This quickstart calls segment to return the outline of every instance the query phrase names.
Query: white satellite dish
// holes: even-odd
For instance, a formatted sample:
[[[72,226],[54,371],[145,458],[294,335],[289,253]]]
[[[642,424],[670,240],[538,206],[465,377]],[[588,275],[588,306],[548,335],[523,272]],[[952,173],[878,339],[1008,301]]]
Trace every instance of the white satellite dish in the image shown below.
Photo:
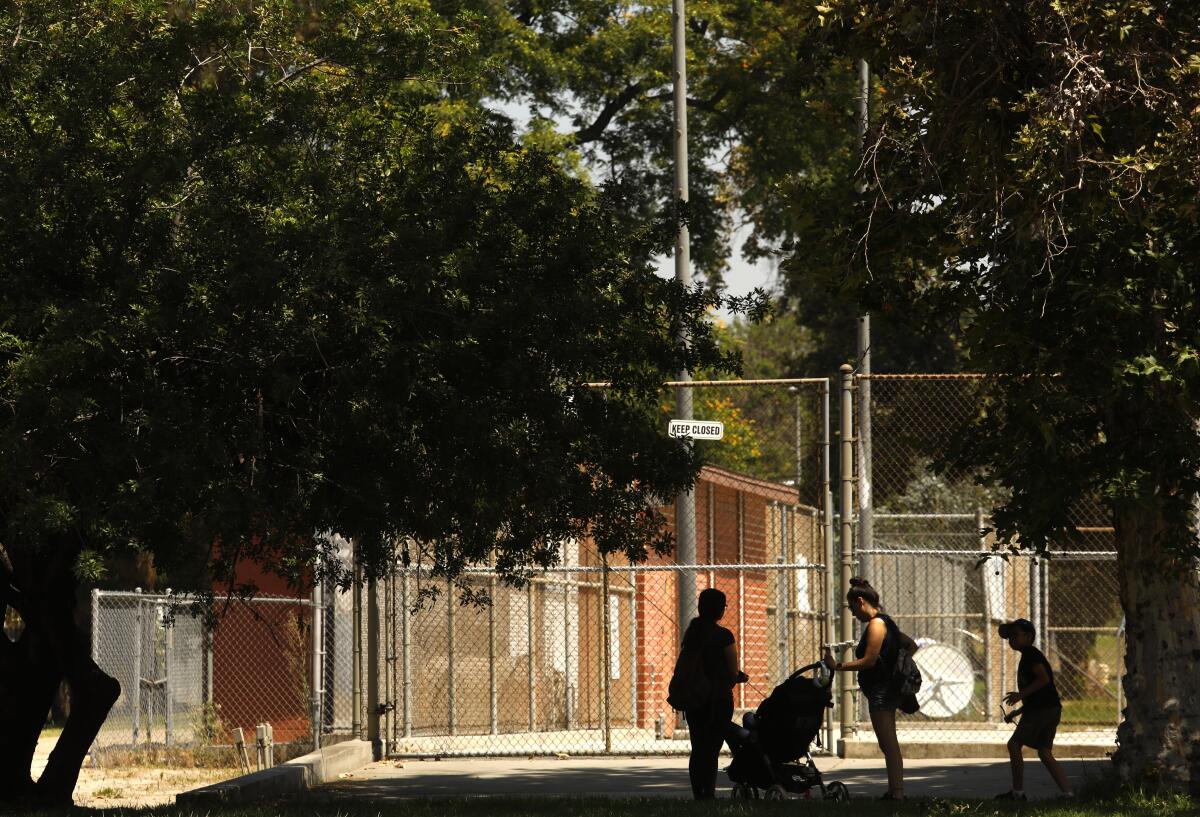
[[[960,651],[944,644],[934,644],[920,648],[912,657],[922,674],[923,682],[917,696],[921,713],[932,718],[949,718],[965,709],[970,703],[974,694],[975,674],[970,659]]]

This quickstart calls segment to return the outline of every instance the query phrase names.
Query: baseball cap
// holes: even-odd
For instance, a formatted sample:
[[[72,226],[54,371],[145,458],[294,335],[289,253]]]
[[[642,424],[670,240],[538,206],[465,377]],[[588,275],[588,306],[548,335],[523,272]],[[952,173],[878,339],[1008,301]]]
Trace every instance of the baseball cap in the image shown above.
[[[1000,625],[998,629],[1001,637],[1006,639],[1011,637],[1015,632],[1022,631],[1032,634],[1037,634],[1034,625],[1028,619],[1020,618]]]

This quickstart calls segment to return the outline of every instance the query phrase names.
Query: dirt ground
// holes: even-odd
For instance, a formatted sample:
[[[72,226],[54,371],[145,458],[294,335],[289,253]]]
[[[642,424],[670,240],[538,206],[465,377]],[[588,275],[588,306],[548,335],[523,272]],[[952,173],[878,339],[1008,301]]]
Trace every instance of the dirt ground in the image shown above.
[[[77,806],[98,808],[135,807],[160,805],[173,803],[176,794],[237,776],[241,773],[235,768],[228,769],[131,767],[115,768],[95,768],[89,758],[84,764],[75,790],[74,801]],[[57,739],[57,734],[50,734],[39,741],[32,770],[35,777],[40,774]]]

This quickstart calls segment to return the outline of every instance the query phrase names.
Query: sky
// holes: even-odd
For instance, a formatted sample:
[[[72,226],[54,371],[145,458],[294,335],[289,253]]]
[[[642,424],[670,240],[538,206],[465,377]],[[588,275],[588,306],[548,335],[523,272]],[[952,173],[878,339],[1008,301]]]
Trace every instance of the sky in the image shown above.
[[[755,288],[760,287],[770,292],[776,287],[776,273],[766,258],[753,263],[743,258],[738,248],[745,242],[749,228],[743,228],[735,233],[730,243],[732,254],[725,276],[728,295],[736,296],[745,295]],[[674,278],[674,259],[670,256],[661,256],[656,259],[659,274],[670,278]],[[732,316],[726,310],[720,310],[717,314],[722,319],[728,321]]]
[[[745,295],[755,288],[760,287],[770,291],[776,283],[776,275],[769,261],[750,262],[742,256],[739,249],[747,237],[749,228],[745,226],[734,234],[730,243],[732,254],[725,277],[727,294],[735,296]],[[511,119],[521,129],[527,128],[532,112],[529,107],[516,100],[495,103],[496,109]],[[672,256],[661,256],[656,259],[658,274],[670,278],[674,278],[674,262]],[[567,117],[560,117],[555,120],[560,130],[569,131],[572,126]],[[723,310],[717,313],[720,318],[728,321],[732,316]]]

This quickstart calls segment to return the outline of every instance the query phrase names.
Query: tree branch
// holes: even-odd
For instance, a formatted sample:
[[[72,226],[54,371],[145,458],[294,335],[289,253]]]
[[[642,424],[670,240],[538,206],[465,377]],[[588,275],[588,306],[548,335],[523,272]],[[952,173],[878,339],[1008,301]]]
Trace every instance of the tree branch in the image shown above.
[[[277,86],[285,83],[302,73],[330,61],[329,57],[321,57],[295,69],[286,74],[273,84]]]
[[[636,82],[629,85],[614,98],[608,101],[591,124],[575,133],[575,140],[581,144],[599,139],[614,117],[640,94],[642,90],[642,82]]]
[[[689,107],[712,113],[716,113],[717,106],[729,92],[727,85],[719,90],[710,97],[706,99],[691,97],[687,97],[687,103]],[[646,98],[654,101],[665,101],[672,98],[673,91],[665,91],[657,94],[650,95]]]

